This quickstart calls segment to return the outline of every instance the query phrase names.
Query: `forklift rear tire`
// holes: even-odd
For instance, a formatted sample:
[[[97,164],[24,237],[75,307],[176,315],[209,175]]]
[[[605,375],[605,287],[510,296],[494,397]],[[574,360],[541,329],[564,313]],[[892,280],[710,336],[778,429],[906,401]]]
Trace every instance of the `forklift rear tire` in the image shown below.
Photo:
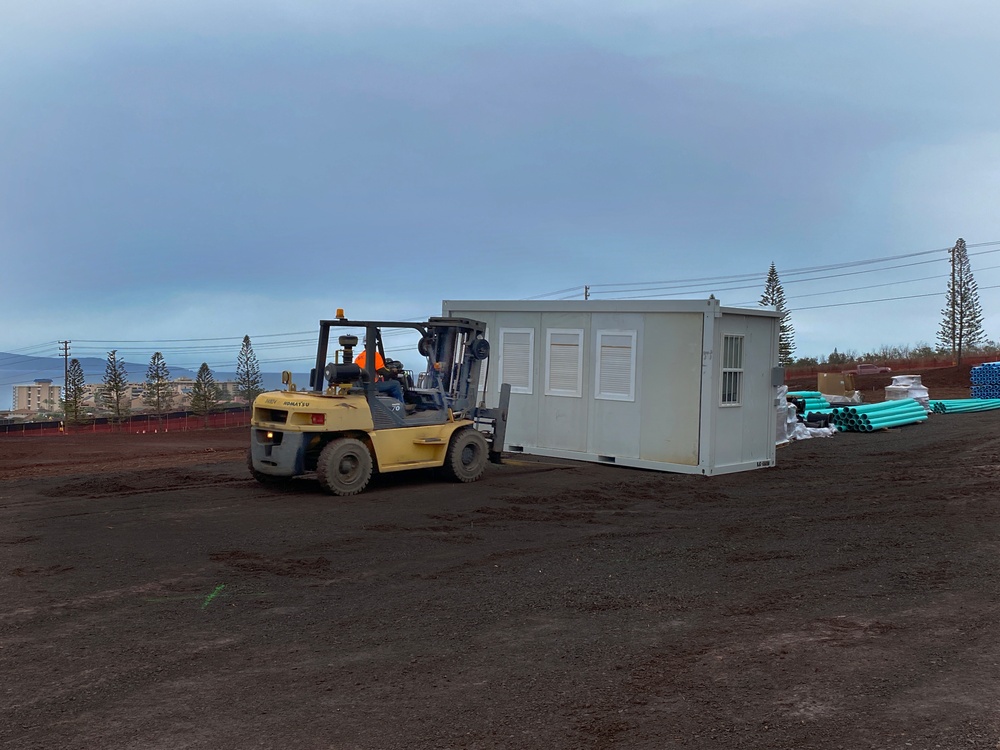
[[[474,428],[468,427],[455,432],[451,440],[446,456],[444,467],[449,477],[456,481],[466,483],[477,481],[484,474],[488,460],[489,450],[487,442],[481,433]]]
[[[372,474],[373,465],[371,453],[363,442],[352,438],[340,438],[332,441],[324,447],[318,459],[317,474],[321,487],[331,494],[339,496],[350,496],[362,492],[367,486]]]

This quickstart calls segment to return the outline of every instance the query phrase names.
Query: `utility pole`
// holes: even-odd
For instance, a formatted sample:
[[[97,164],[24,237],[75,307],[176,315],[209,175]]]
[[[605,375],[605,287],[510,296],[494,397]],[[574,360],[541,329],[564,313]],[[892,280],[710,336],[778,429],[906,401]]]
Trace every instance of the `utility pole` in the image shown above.
[[[67,340],[65,341],[60,341],[59,344],[62,348],[63,360],[63,429],[65,429],[65,425],[68,424],[69,410],[66,406],[67,391],[69,390],[69,345],[74,342]]]
[[[63,363],[63,398],[66,399],[66,384],[69,383],[69,345],[73,343],[72,341],[60,341],[58,345],[62,347]]]
[[[64,359],[64,382],[62,392],[64,405],[66,401],[68,384],[68,365],[70,340],[58,341],[62,348],[62,355]]]
[[[585,285],[584,288],[584,300],[589,300],[590,296],[590,285]]]

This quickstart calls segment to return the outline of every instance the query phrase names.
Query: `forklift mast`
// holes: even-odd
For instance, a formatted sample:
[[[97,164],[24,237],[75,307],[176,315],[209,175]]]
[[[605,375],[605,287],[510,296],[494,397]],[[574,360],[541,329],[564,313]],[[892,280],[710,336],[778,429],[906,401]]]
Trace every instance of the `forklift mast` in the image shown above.
[[[486,326],[478,321],[452,318],[431,318],[427,325],[428,340],[425,346],[430,360],[428,371],[431,381],[439,379],[441,388],[447,395],[451,408],[456,414],[468,412],[476,406],[476,392],[479,382],[482,363],[489,355],[489,345],[484,336]]]
[[[329,369],[327,364],[331,348],[330,333],[339,328],[364,329],[365,373],[363,388],[376,381],[376,352],[386,361],[382,335],[383,329],[410,329],[420,334],[417,350],[427,361],[422,380],[443,395],[446,403],[457,417],[470,413],[476,405],[476,389],[479,383],[482,362],[489,356],[490,347],[485,338],[485,324],[471,319],[435,317],[424,323],[381,321],[354,321],[344,318],[321,320],[315,366],[310,373],[309,387],[312,392],[323,392]],[[354,345],[342,345],[343,362],[336,365],[349,365],[353,363]]]

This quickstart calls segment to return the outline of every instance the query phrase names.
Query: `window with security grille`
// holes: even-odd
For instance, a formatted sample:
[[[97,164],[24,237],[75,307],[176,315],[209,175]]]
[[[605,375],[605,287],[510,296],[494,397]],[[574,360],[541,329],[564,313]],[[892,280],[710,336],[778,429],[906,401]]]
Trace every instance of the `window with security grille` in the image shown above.
[[[545,395],[576,397],[582,397],[583,345],[583,337],[584,333],[582,329],[549,329],[546,334],[546,374]]]
[[[724,335],[722,343],[721,401],[721,406],[740,406],[742,402],[743,363],[744,349],[744,337],[736,335]]]
[[[512,393],[531,394],[533,386],[533,347],[534,329],[522,329],[516,328],[506,329],[500,328],[500,353],[499,362],[500,378],[499,382],[510,384]]]
[[[595,398],[609,400],[635,401],[636,331],[597,331],[596,371],[595,376],[596,387]]]

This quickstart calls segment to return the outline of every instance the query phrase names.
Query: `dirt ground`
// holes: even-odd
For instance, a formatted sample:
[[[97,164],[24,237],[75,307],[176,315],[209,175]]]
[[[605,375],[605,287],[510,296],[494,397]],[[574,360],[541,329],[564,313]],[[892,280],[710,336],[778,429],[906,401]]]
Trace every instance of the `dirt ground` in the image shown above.
[[[891,384],[893,375],[920,375],[922,384],[928,388],[930,399],[962,399],[970,397],[971,371],[973,365],[966,364],[959,366],[924,368],[913,368],[896,366],[891,374],[855,376],[855,388],[860,391],[865,401],[870,403],[884,400],[886,386]],[[815,373],[803,374],[790,373],[786,381],[790,390],[817,390],[817,379]]]
[[[491,469],[474,485],[447,484],[431,472],[381,477],[361,496],[334,500],[306,480],[280,492],[255,485],[245,470],[246,431],[0,438],[0,748],[767,748],[997,748],[1000,737],[1000,412],[933,416],[925,425],[804,441],[779,449],[776,468],[710,478],[521,457]]]

